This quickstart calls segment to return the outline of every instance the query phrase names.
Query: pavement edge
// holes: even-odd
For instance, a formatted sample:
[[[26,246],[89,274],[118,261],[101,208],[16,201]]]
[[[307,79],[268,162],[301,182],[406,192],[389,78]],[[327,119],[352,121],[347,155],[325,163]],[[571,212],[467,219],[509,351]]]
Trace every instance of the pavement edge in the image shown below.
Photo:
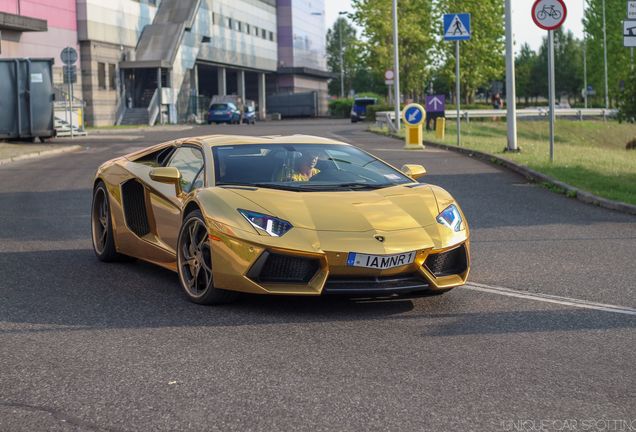
[[[578,200],[585,203],[612,210],[632,215],[636,215],[636,206],[618,201],[606,199],[572,186],[568,184],[555,179],[552,177],[529,168],[512,161],[490,154],[476,150],[447,145],[424,140],[423,144],[433,147],[456,152],[474,158],[500,166],[502,166],[521,175],[527,179],[534,182],[547,184],[562,190],[564,195]],[[382,134],[371,130],[370,132],[383,135],[397,140],[401,140],[401,138],[391,135]]]
[[[6,165],[17,161],[30,159],[38,157],[49,156],[66,153],[83,149],[81,145],[73,145],[56,149],[46,150],[20,155],[5,159],[0,159],[0,166]]]

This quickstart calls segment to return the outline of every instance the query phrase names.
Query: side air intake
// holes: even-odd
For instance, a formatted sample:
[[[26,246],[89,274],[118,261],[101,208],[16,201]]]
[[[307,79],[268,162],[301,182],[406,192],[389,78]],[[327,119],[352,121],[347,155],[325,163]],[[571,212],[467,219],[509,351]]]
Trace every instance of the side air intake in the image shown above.
[[[129,229],[138,236],[141,237],[151,232],[150,231],[146,207],[144,187],[141,183],[134,179],[126,182],[121,186],[123,207],[126,223]]]

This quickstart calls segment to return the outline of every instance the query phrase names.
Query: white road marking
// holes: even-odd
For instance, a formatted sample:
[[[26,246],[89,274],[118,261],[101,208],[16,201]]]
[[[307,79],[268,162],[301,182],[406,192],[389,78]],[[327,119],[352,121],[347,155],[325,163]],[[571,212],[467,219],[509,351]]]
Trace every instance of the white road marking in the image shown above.
[[[461,288],[482,292],[506,296],[562,305],[580,308],[597,310],[607,312],[636,316],[636,309],[628,307],[591,302],[583,300],[564,297],[538,293],[533,293],[477,283],[471,282]]]

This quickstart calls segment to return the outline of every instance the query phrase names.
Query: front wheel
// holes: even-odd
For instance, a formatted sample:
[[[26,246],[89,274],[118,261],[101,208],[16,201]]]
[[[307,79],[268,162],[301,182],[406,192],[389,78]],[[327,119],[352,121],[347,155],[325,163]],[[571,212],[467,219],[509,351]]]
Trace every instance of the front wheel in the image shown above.
[[[120,254],[116,251],[115,241],[112,226],[112,220],[110,210],[109,199],[107,189],[104,183],[100,181],[95,188],[93,195],[91,216],[92,240],[94,251],[98,259],[105,262],[122,261],[131,260],[127,256]]]
[[[195,303],[208,305],[230,303],[238,297],[238,293],[219,289],[214,287],[212,267],[212,254],[209,236],[203,216],[200,211],[196,210],[186,216],[181,228],[178,239],[177,262],[178,272],[181,285],[189,300]]]

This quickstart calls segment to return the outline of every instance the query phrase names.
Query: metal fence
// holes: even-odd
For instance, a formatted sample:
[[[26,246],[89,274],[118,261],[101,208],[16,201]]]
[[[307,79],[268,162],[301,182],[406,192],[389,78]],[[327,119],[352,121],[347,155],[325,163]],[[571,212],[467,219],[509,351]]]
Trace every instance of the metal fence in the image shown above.
[[[586,117],[599,117],[605,119],[617,116],[617,110],[611,109],[576,109],[560,108],[555,110],[556,117],[575,118],[582,120]],[[506,117],[508,110],[460,110],[460,116],[468,122],[472,119]],[[549,108],[530,108],[517,110],[517,118],[523,118],[527,119],[548,117],[549,113]],[[394,121],[395,113],[391,111],[376,112],[376,123],[385,125],[388,120]],[[448,119],[457,119],[457,114],[456,110],[447,110],[444,115]]]

